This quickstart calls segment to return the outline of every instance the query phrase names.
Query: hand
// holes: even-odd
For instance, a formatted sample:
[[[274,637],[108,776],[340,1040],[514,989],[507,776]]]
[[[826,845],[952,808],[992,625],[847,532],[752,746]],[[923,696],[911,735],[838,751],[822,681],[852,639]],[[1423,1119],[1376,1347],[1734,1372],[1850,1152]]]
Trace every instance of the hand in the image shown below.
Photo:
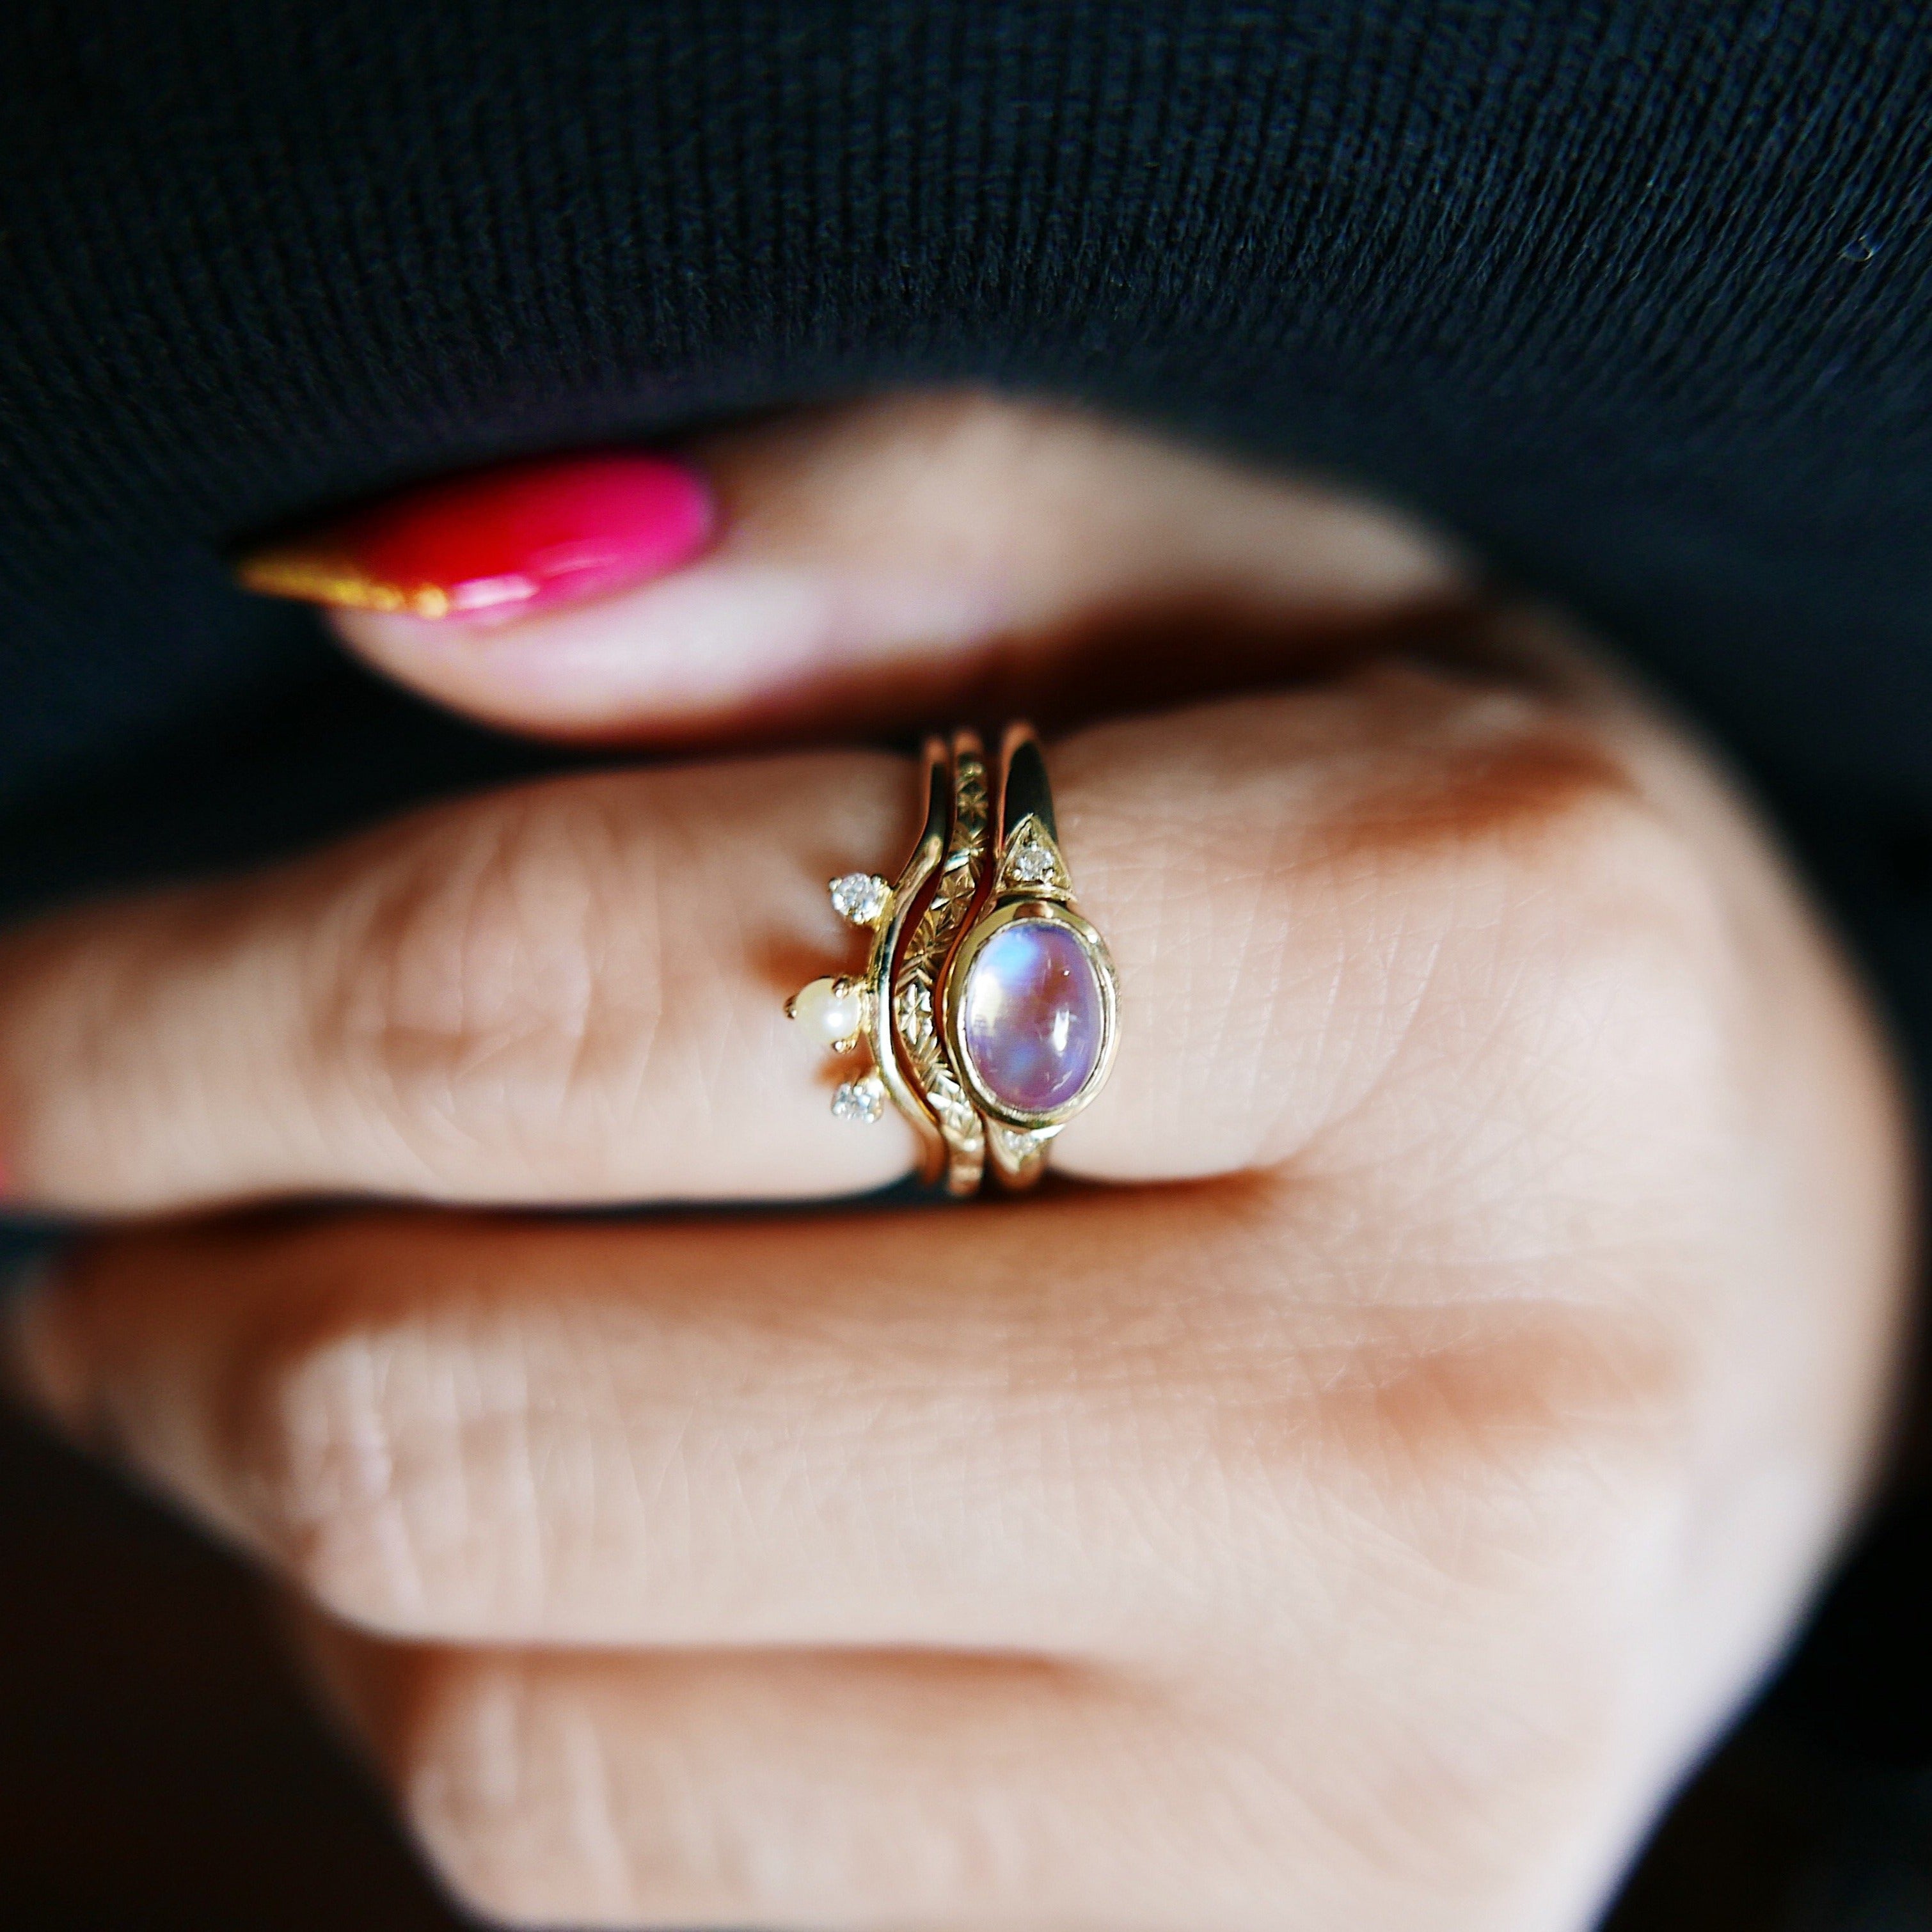
[[[880,716],[986,689],[1058,713],[1118,708],[1085,641],[1198,614],[1156,685],[1277,688],[1072,730],[1050,750],[1069,859],[1121,974],[1122,1042],[1112,1084],[1057,1146],[1063,1185],[1016,1204],[718,1215],[692,1203],[837,1199],[902,1172],[908,1138],[830,1120],[814,1052],[784,1030],[783,993],[847,956],[822,880],[902,856],[912,806],[905,760],[841,751],[572,778],[438,808],[273,872],[64,914],[0,946],[0,1141],[21,1198],[113,1218],[309,1196],[386,1195],[395,1203],[105,1228],[21,1310],[17,1354],[42,1407],[290,1580],[317,1676],[455,1891],[488,1914],[538,1924],[1552,1928],[1583,1924],[1674,1778],[1771,1658],[1855,1504],[1880,1424],[1900,1296],[1904,1140],[1882,1044],[1786,873],[1705,758],[1544,624],[1465,604],[1454,623],[1408,621],[1456,595],[1452,566],[1369,514],[1067,418],[972,402],[891,406],[726,445],[736,538],[700,569],[714,617],[740,588],[741,676],[686,703],[657,632],[678,581],[481,636],[362,617],[358,646],[469,707],[554,728],[800,729],[855,688]],[[952,632],[826,625],[762,677],[760,530],[794,574],[860,586],[892,574],[887,614],[980,598]],[[479,1211],[636,1202],[685,1204],[642,1221]],[[1466,664],[1404,660],[1386,642],[1427,628]],[[1106,540],[1066,524],[1105,498]]]

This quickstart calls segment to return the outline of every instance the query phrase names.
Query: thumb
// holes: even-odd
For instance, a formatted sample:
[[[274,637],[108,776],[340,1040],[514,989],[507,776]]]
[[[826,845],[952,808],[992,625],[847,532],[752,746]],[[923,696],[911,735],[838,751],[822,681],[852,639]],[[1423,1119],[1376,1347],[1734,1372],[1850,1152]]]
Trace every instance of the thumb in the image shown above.
[[[1458,574],[1443,550],[1386,514],[1331,494],[1214,459],[1073,410],[956,391],[900,395],[796,413],[694,440],[676,459],[603,453],[520,464],[414,490],[243,560],[250,586],[331,604],[344,642],[376,668],[431,698],[492,724],[556,736],[657,741],[906,725],[977,710],[1028,710],[1046,722],[1090,706],[1096,652],[1105,658],[1107,703],[1190,697],[1280,666],[1336,632],[1410,616],[1454,595]]]

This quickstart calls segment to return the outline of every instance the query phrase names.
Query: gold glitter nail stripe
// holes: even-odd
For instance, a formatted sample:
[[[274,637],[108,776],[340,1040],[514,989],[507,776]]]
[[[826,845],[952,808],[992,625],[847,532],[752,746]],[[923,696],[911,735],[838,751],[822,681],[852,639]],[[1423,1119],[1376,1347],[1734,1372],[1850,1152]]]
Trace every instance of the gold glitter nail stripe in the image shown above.
[[[946,1058],[935,1013],[938,976],[976,903],[986,858],[989,809],[986,767],[976,746],[962,742],[955,751],[952,820],[947,856],[932,897],[916,925],[895,977],[893,1007],[899,1042],[909,1072],[936,1117],[949,1150],[948,1190],[956,1194],[969,1193],[978,1186],[985,1168],[985,1124]]]
[[[339,560],[269,552],[244,560],[236,568],[237,580],[250,592],[349,608],[388,612],[406,611],[422,617],[439,618],[448,615],[452,603],[447,591],[434,586],[420,586],[412,590],[373,578],[351,564]]]

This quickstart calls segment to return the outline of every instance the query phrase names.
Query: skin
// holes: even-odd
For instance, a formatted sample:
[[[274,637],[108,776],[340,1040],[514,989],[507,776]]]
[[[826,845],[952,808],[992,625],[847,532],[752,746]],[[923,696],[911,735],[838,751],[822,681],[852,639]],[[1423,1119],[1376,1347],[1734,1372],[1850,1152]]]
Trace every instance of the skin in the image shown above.
[[[826,1058],[784,1030],[783,993],[854,952],[823,897],[830,872],[896,866],[910,833],[911,766],[878,752],[769,752],[550,783],[440,808],[262,874],[64,913],[0,941],[0,1141],[25,1198],[98,1216],[100,1231],[16,1316],[14,1352],[31,1400],[286,1580],[314,1678],[460,1898],[516,1923],[862,1928],[1562,1928],[1585,1924],[1674,1780],[1768,1664],[1856,1508],[1883,1424],[1907,1245],[1904,1138],[1884,1042],[1766,836],[1703,752],[1548,620],[1487,604],[1424,539],[1356,505],[1210,463],[1076,416],[970,398],[910,398],[765,427],[707,446],[734,533],[696,572],[590,608],[467,634],[384,617],[344,620],[350,646],[446,702],[540,730],[724,743],[818,735],[830,706],[904,722],[996,700],[1049,718],[1064,850],[1121,974],[1122,1043],[1111,1085],[1062,1138],[1045,1194],[940,1211],[816,1209],[903,1172],[910,1136],[828,1117]],[[730,674],[696,688],[678,651],[694,608],[736,640]],[[681,1202],[666,1216],[556,1220],[509,1209]],[[795,1203],[734,1217],[702,1202]]]

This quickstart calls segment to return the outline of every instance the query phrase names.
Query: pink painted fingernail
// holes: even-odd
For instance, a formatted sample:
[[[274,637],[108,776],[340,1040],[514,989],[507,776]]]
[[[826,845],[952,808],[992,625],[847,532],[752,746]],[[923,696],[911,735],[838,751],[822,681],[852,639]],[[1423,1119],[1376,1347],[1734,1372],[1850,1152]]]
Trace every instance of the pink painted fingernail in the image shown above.
[[[239,581],[250,590],[343,608],[401,612],[431,619],[518,616],[556,604],[593,598],[674,571],[705,548],[716,526],[715,502],[704,478],[685,463],[642,452],[571,454],[508,465],[420,487],[308,532],[270,543],[242,558],[236,567]]]

